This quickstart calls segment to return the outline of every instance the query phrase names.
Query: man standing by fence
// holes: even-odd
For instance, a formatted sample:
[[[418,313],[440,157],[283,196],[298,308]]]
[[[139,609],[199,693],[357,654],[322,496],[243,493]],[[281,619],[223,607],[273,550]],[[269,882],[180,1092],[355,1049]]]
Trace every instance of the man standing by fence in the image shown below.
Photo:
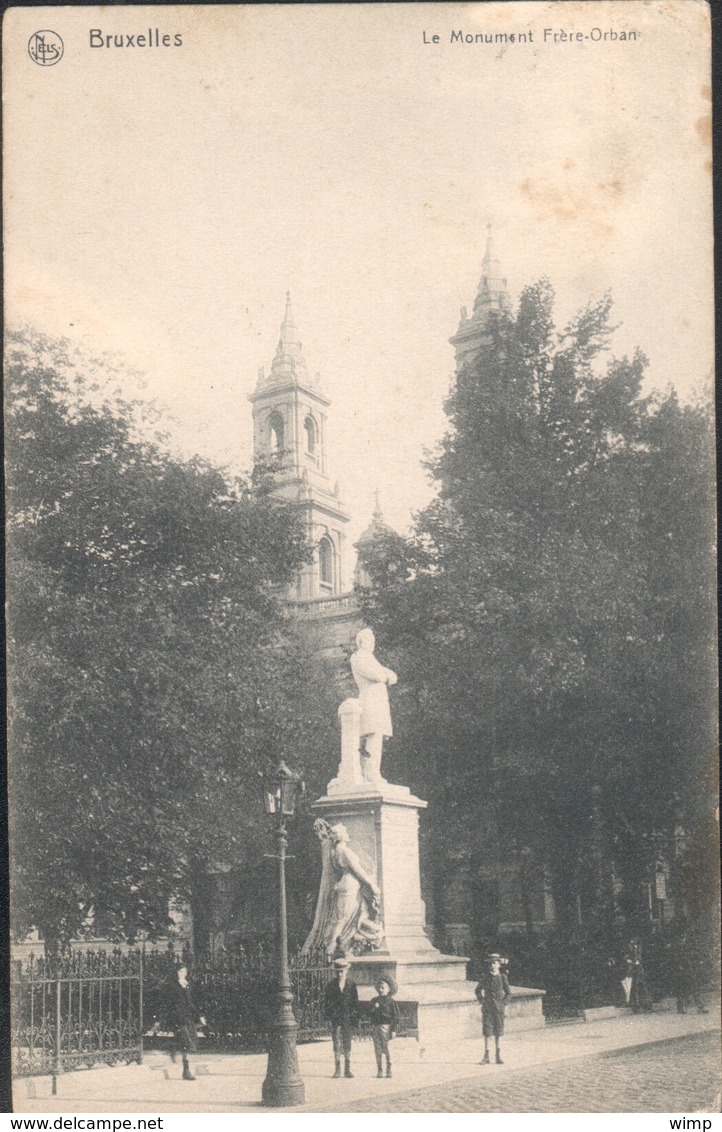
[[[335,1063],[334,1078],[341,1077],[341,1059],[342,1053],[344,1058],[344,1077],[349,1078],[353,1077],[350,1061],[353,1032],[358,1025],[359,1013],[358,993],[355,983],[348,978],[349,962],[345,957],[333,960],[333,965],[335,978],[327,985],[325,993],[325,1014],[330,1024]]]

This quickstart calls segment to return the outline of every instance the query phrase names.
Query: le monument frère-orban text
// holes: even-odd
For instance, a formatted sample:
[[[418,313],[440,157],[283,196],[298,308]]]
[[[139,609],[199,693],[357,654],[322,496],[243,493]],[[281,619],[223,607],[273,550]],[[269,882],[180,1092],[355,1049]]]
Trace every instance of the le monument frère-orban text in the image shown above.
[[[586,31],[558,28],[528,29],[523,32],[489,32],[452,29],[446,33],[437,33],[424,29],[422,33],[422,43],[428,45],[440,45],[444,43],[470,45],[489,45],[499,47],[528,44],[537,45],[560,45],[564,44],[626,42],[635,41],[640,38],[640,33],[633,29],[623,28],[604,28],[596,26]]]

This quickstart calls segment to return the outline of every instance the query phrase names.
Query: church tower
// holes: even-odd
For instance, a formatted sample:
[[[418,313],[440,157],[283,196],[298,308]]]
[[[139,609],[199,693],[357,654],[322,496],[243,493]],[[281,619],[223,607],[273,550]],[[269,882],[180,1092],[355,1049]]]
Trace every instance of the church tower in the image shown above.
[[[449,341],[455,348],[456,371],[459,372],[467,361],[471,359],[485,341],[488,324],[488,317],[491,311],[506,313],[510,311],[511,305],[507,289],[507,280],[502,274],[500,263],[495,251],[492,234],[492,227],[490,222],[487,227],[488,234],[486,250],[482,265],[482,272],[471,316],[469,316],[466,307],[462,307],[459,326],[455,335]]]
[[[378,488],[375,492],[375,506],[372,516],[372,520],[368,527],[362,532],[354,546],[358,553],[357,563],[354,572],[354,583],[364,588],[371,588],[372,581],[368,570],[363,561],[363,553],[364,549],[371,546],[379,539],[397,536],[397,532],[385,522],[379,501],[379,493]]]
[[[289,595],[292,601],[306,604],[338,597],[347,591],[344,570],[344,529],[349,517],[340,496],[338,483],[330,480],[326,454],[327,416],[330,401],[320,386],[319,374],[311,375],[307,368],[292,311],[290,292],[287,292],[285,313],[275,354],[269,375],[260,369],[256,388],[250,399],[253,406],[254,456],[256,461],[274,464],[278,470],[276,494],[302,508],[309,540],[314,547],[314,562],[303,567]]]

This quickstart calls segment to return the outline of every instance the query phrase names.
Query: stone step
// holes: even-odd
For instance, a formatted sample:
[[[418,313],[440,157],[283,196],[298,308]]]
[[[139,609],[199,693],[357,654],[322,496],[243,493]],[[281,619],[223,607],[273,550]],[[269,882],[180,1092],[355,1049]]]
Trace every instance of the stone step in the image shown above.
[[[454,984],[459,983],[467,983],[466,972],[466,965],[443,961],[435,963],[429,963],[401,959],[397,961],[396,976],[400,985],[412,985],[429,982]]]
[[[479,1007],[474,990],[476,984],[469,982],[456,984],[450,983],[435,983],[419,984],[413,988],[414,994],[404,994],[404,987],[399,988],[398,1000],[426,1002],[459,1002],[468,1001]],[[528,1007],[540,1007],[545,992],[534,988],[511,987],[512,997],[507,1006],[507,1013],[516,1012]]]
[[[417,1004],[418,1039],[421,1045],[441,1041],[454,1041],[481,1037],[481,1015],[477,1002],[459,1001],[425,1002]]]
[[[415,939],[408,940],[393,938],[388,945],[376,951],[370,952],[355,956],[350,956],[352,966],[381,966],[385,963],[396,962],[427,964],[446,963],[464,968],[470,961],[465,957],[444,955],[429,944],[425,946],[419,946]]]
[[[400,987],[398,996],[398,1000],[414,1001],[425,1004],[462,1003],[469,1003],[478,1008],[478,1003],[474,994],[474,987],[471,983],[448,984],[425,983],[407,987]]]
[[[446,1040],[479,1037],[481,1033],[481,1010],[473,992],[473,984],[467,983],[465,987],[446,987],[442,984],[419,988],[417,995],[417,1014],[420,1042],[426,1042],[438,1039]],[[505,1028],[507,1032],[520,1032],[544,1028],[545,1022],[542,1007],[544,992],[530,988],[512,987],[512,999],[506,1006]]]
[[[400,986],[415,986],[426,983],[443,983],[453,985],[466,984],[467,960],[461,957],[447,956],[435,951],[429,953],[403,952],[395,949],[391,954],[375,953],[354,958],[352,965],[352,976],[358,985],[373,985],[384,972],[392,974]]]
[[[422,1043],[434,1040],[451,1040],[481,1036],[481,1008],[475,996],[473,982],[458,979],[450,982],[428,980],[424,982],[404,983],[399,979],[398,1002],[415,1002],[420,1039]],[[507,1004],[505,1025],[508,1032],[538,1029],[545,1026],[542,1004],[545,992],[539,989],[513,986],[511,1001]],[[375,995],[375,987],[359,985],[359,998],[366,1002]]]

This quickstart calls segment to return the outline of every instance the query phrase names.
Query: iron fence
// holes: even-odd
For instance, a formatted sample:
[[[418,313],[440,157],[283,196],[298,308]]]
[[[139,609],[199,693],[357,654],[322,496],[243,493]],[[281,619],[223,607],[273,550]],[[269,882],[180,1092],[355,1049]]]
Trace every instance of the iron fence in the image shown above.
[[[235,944],[232,949],[192,954],[187,948],[183,954],[189,968],[194,1001],[200,1014],[207,1020],[202,1032],[204,1048],[247,1050],[264,1050],[273,1017],[279,965],[275,942],[262,940]],[[294,1000],[294,1013],[299,1027],[298,1040],[302,1042],[316,1040],[329,1032],[323,1009],[325,988],[332,976],[332,970],[322,949],[302,954],[300,950],[290,955],[290,969]],[[145,1013],[149,1028],[147,1044],[162,1046],[170,1040],[170,1027],[164,1016],[165,987],[172,974],[175,953],[170,949],[166,951],[148,951],[145,957],[144,980]]]
[[[233,943],[233,948],[194,953],[187,947],[182,955],[188,965],[194,1002],[207,1023],[198,1034],[204,1048],[217,1050],[259,1051],[267,1048],[268,1034],[273,1020],[278,973],[278,955],[275,939]],[[290,953],[289,962],[299,1043],[317,1040],[330,1035],[324,1005],[326,987],[333,977],[333,970],[322,948],[301,953],[300,948]],[[144,968],[144,993],[146,1028],[145,1047],[164,1047],[171,1042],[171,1028],[164,1015],[167,980],[172,977],[176,953],[171,949],[146,952]],[[399,1036],[418,1037],[417,1009],[414,1002],[399,1002],[400,1021]],[[362,1007],[359,1038],[370,1037],[370,1024]]]
[[[278,954],[274,941],[255,941],[226,950],[196,954],[172,947],[78,952],[56,960],[32,957],[12,964],[12,1061],[15,1076],[53,1074],[53,1089],[59,1072],[119,1062],[142,1061],[143,1048],[170,1046],[173,1037],[171,1019],[166,1016],[169,983],[175,978],[175,964],[180,954],[189,967],[194,1003],[207,1022],[198,1033],[204,1049],[220,1051],[258,1051],[265,1050],[273,1017],[278,973]],[[308,1042],[328,1036],[324,1007],[325,990],[334,972],[322,950],[302,954],[299,949],[289,957],[299,1042]],[[415,1004],[401,1002],[399,1036],[418,1036]],[[370,1023],[362,1007],[359,1038],[370,1038]]]
[[[291,977],[294,996],[294,1010],[299,1026],[299,1040],[304,1041],[316,1040],[329,1034],[329,1030],[324,1011],[324,999],[326,987],[333,977],[333,972],[322,949],[318,949],[302,954],[298,951],[291,959]]]
[[[207,1022],[198,1035],[206,1049],[249,1051],[265,1050],[274,1013],[278,973],[278,954],[274,940],[235,943],[232,949],[193,954],[187,947],[182,953],[190,972],[194,1003]],[[326,987],[333,978],[333,970],[323,949],[302,952],[299,948],[289,956],[291,982],[294,996],[293,1009],[298,1026],[298,1042],[317,1041],[330,1035],[324,1007]],[[146,1025],[146,1046],[163,1047],[171,1042],[171,1028],[164,1016],[165,987],[172,976],[176,955],[172,949],[146,952],[144,970],[144,993]],[[399,1002],[400,1023],[398,1037],[418,1037],[417,1007],[415,1002]],[[359,1028],[359,1038],[370,1038],[370,1023],[362,1006]]]
[[[52,960],[33,956],[14,963],[11,984],[11,1039],[13,1071],[18,1076],[53,1074],[53,1092],[56,1076],[63,1071],[122,1061],[140,1061],[142,1057],[143,979],[142,951],[94,951],[78,952]]]

